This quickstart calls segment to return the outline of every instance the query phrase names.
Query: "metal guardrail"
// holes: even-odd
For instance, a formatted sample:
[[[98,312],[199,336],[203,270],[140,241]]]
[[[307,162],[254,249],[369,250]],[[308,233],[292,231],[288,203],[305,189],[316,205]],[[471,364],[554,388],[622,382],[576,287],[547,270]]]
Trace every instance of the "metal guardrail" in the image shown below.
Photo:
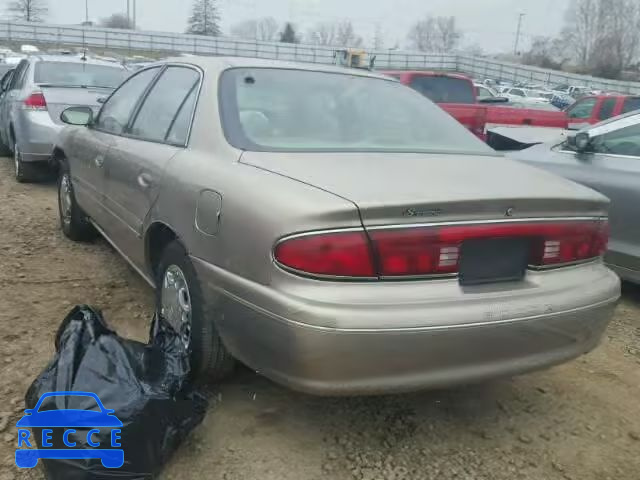
[[[128,55],[150,53],[168,55],[178,53],[201,55],[228,55],[327,64],[333,63],[333,48],[329,47],[271,42],[263,42],[221,37],[211,37],[174,33],[136,31],[90,27],[57,25],[2,21],[0,25],[0,40],[12,43],[32,43],[60,48],[85,46],[98,49],[125,51]],[[588,86],[593,88],[640,94],[640,83],[609,80],[499,61],[480,57],[452,54],[437,54],[386,50],[369,52],[376,57],[376,67],[380,69],[399,69],[404,70],[427,69],[458,71],[475,77],[556,84],[563,83]]]

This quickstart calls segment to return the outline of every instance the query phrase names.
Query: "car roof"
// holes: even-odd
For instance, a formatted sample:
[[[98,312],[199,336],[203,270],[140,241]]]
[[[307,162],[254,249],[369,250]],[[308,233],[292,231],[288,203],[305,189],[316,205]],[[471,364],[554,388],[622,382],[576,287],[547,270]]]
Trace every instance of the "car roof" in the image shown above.
[[[110,61],[100,60],[90,57],[86,57],[86,60],[82,57],[74,55],[52,54],[37,54],[35,55],[31,55],[27,58],[31,61],[39,62],[41,61],[67,63],[83,63],[93,65],[101,65],[115,67],[125,68],[122,64]]]
[[[392,81],[396,81],[388,77],[381,72],[370,71],[364,69],[340,67],[331,65],[260,59],[241,57],[212,57],[194,56],[192,57],[175,57],[152,63],[149,65],[161,65],[169,63],[174,63],[197,66],[205,70],[217,71],[221,72],[233,68],[262,68],[285,69],[307,71],[321,72],[342,74],[376,78]]]

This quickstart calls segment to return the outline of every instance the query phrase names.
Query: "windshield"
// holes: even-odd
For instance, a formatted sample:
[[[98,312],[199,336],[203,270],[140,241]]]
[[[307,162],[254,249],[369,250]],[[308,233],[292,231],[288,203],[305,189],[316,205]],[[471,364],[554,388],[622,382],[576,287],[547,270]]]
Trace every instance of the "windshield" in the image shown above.
[[[470,104],[475,103],[474,89],[472,84],[468,80],[444,76],[415,76],[411,81],[410,85],[411,87],[436,103],[457,103]]]
[[[301,70],[267,69],[239,69],[227,70],[223,75],[220,94],[224,129],[230,143],[241,149],[269,151],[379,151],[410,152],[443,151],[489,154],[493,151],[435,105],[409,89],[394,81],[354,75],[325,73]]]
[[[49,84],[59,86],[78,86],[105,87],[115,89],[128,76],[128,71],[115,63],[114,66],[89,64],[77,62],[38,62],[35,67],[35,76],[34,80],[36,84]]]

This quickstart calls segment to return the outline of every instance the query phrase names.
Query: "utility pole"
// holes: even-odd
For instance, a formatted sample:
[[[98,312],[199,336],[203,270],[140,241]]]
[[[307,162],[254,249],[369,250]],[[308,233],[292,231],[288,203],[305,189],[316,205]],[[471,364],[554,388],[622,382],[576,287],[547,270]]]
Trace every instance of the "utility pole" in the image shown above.
[[[203,7],[204,27],[204,35],[208,35],[208,0],[204,0],[203,3]]]
[[[519,16],[516,35],[514,49],[514,55],[517,56],[518,54],[518,49],[520,36],[523,17],[527,14],[523,13],[520,13]]]
[[[130,4],[130,0],[127,0],[127,20],[130,25],[131,22],[131,13]]]
[[[89,11],[88,0],[85,0],[85,25],[89,25]]]
[[[137,26],[137,0],[133,0],[133,29],[135,30]]]

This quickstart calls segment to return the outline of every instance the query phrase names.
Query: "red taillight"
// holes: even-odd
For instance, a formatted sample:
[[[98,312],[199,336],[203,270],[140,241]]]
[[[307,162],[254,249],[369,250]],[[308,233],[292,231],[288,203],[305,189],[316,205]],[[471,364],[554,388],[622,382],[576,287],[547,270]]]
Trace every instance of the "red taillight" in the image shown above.
[[[285,240],[276,246],[274,256],[280,264],[298,271],[318,275],[324,275],[348,277],[371,277],[375,276],[374,268],[371,256],[370,246],[365,233],[361,232],[346,232],[308,235]]]
[[[25,99],[23,104],[26,109],[39,110],[47,110],[47,103],[45,98],[42,92],[35,92]]]
[[[320,275],[350,277],[397,277],[454,274],[458,272],[464,242],[469,240],[499,238],[530,238],[530,266],[544,267],[578,262],[599,257],[605,253],[608,240],[608,225],[606,221],[594,220],[588,221],[546,222],[530,223],[518,222],[493,224],[453,225],[390,229],[372,229],[368,236],[363,232],[338,232],[311,234],[284,240],[275,248],[275,258],[280,264],[301,272]],[[376,259],[376,265],[373,261],[372,251]]]

